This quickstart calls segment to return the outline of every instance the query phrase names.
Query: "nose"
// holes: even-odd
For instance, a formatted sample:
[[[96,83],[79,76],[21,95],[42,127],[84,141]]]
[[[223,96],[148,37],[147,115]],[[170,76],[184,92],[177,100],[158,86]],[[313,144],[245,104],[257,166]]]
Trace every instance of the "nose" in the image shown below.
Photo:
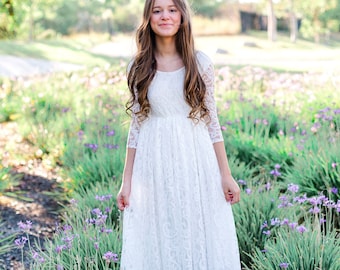
[[[166,20],[168,19],[170,14],[168,14],[170,13],[166,10],[162,12],[162,16],[161,19]]]

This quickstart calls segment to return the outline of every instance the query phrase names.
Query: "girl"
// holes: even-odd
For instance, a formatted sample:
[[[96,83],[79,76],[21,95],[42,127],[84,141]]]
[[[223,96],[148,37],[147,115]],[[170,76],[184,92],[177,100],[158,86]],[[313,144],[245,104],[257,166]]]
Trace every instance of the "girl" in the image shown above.
[[[128,86],[132,96],[126,108],[132,112],[132,119],[129,132],[125,165],[122,183],[117,199],[119,209],[124,210],[123,229],[123,246],[121,262],[122,270],[240,270],[238,246],[231,205],[238,202],[240,198],[240,190],[230,172],[214,100],[214,71],[212,62],[204,53],[195,51],[191,26],[189,5],[186,0],[145,0],[143,21],[136,33],[137,51],[135,58],[128,68]]]

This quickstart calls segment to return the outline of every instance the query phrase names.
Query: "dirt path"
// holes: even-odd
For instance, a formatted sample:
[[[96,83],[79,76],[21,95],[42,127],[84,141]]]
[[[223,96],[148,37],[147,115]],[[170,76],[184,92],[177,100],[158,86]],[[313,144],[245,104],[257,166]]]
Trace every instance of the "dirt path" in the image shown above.
[[[31,58],[25,58],[6,55],[0,55],[0,77],[8,77],[12,78],[19,77],[25,77],[46,74],[53,72],[64,71],[69,71],[78,70],[84,67],[83,66],[67,63],[55,62],[47,60]]]
[[[8,235],[12,233],[18,233],[18,237],[23,236],[18,228],[17,222],[29,220],[32,221],[33,225],[29,235],[32,244],[36,240],[43,244],[45,238],[52,238],[55,226],[60,220],[58,212],[60,205],[55,196],[46,193],[54,193],[58,191],[58,169],[53,169],[46,167],[40,159],[31,154],[36,151],[33,146],[26,142],[19,134],[17,125],[13,122],[7,123],[0,123],[0,158],[4,166],[9,166],[13,168],[13,173],[20,175],[18,184],[9,191],[17,196],[8,196],[0,195],[0,218],[3,222],[0,231],[4,232]],[[6,254],[0,257],[0,269],[11,270],[28,269],[28,256],[25,256],[25,269],[21,262],[21,251],[15,248]]]

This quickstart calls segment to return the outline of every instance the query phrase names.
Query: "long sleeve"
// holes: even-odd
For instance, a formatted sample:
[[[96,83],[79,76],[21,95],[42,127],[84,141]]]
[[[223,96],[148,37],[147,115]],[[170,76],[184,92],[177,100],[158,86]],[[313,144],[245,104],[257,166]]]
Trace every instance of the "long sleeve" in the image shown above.
[[[223,136],[221,130],[221,128],[217,114],[217,110],[214,95],[214,87],[215,83],[214,66],[210,58],[201,52],[198,52],[197,54],[200,71],[202,77],[206,85],[206,90],[205,103],[209,111],[210,121],[207,125],[209,133],[212,143],[220,142],[223,141]]]
[[[140,123],[136,114],[140,109],[140,106],[138,102],[137,102],[133,105],[132,109],[132,113],[130,125],[127,142],[127,147],[130,148],[137,148],[139,132],[140,130]]]

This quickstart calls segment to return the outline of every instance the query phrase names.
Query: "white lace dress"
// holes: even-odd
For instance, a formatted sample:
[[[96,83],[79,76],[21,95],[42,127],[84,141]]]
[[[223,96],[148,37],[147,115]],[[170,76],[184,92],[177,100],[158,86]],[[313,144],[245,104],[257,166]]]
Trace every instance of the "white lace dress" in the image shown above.
[[[171,72],[164,72],[158,71],[149,89],[148,96],[151,107],[151,112],[148,118],[139,125],[134,116],[131,123],[128,141],[128,147],[136,149],[132,180],[132,188],[130,198],[130,206],[124,210],[123,225],[123,245],[121,261],[121,269],[126,270],[240,270],[239,252],[231,205],[226,202],[222,189],[219,169],[214,149],[212,144],[223,140],[216,112],[214,96],[214,72],[213,65],[208,57],[201,52],[197,52],[197,57],[201,74],[207,86],[206,103],[210,112],[211,121],[208,126],[201,121],[198,125],[188,118],[190,108],[184,99],[183,93],[185,70],[184,68]]]

